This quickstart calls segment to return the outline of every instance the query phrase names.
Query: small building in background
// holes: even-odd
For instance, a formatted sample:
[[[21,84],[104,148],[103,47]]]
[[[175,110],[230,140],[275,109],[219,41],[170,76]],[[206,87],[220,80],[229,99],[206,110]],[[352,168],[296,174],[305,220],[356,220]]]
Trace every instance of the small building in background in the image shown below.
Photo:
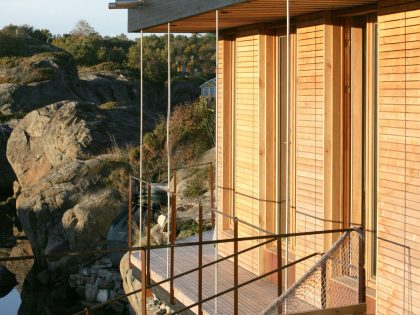
[[[209,80],[200,86],[201,92],[201,96],[204,97],[211,97],[215,98],[216,96],[216,78],[212,78],[214,79]]]

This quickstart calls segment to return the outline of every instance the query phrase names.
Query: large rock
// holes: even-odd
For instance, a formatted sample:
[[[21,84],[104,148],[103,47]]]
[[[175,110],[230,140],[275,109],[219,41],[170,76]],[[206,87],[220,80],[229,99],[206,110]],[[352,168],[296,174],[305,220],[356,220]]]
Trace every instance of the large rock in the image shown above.
[[[92,103],[77,101],[64,101],[35,110],[27,115],[17,124],[8,141],[7,156],[22,188],[16,202],[18,217],[35,253],[39,255],[57,252],[95,249],[102,245],[112,220],[124,209],[126,182],[131,170],[130,166],[123,156],[114,153],[116,147],[121,147],[131,142],[138,142],[137,137],[132,136],[138,132],[136,111],[124,106],[112,109],[103,109]],[[41,262],[41,267],[53,272],[43,282],[51,281],[56,273],[60,274],[73,265],[75,258],[61,258]],[[121,121],[124,121],[124,128],[121,128]]]
[[[77,92],[80,99],[88,100],[99,104],[111,101],[119,102],[126,105],[129,104],[139,104],[139,90],[138,85],[131,81],[128,81],[125,77],[114,72],[90,72],[80,74],[79,88],[78,88]],[[148,100],[148,96],[146,94],[146,100]]]
[[[34,183],[40,178],[47,174],[52,167],[51,163],[46,156],[44,151],[42,139],[44,130],[52,115],[63,104],[54,104],[32,112],[20,121],[11,134],[7,146],[7,157],[22,187],[30,185]]]
[[[117,101],[125,105],[138,104],[139,96],[139,89],[137,84],[128,80],[123,76],[112,72],[107,73],[95,72],[83,74],[79,80],[76,64],[72,56],[64,51],[51,51],[24,57],[0,63],[0,113],[10,115],[29,112],[47,105],[64,100],[75,100],[92,102],[100,104],[111,101]],[[147,100],[151,98],[146,94]]]
[[[118,190],[114,189],[109,181],[110,176],[114,170],[127,168],[124,162],[114,162],[104,158],[96,158],[85,161],[75,161],[53,169],[35,184],[23,190],[17,200],[16,206],[19,218],[35,253],[39,255],[57,252],[76,251],[95,249],[105,240],[106,233],[114,217],[120,213],[124,207],[123,198]],[[71,265],[74,259],[65,257],[43,262],[44,266],[48,266],[49,270],[60,273]],[[78,257],[82,260],[88,257]]]
[[[11,114],[21,112],[28,112],[34,109],[59,101],[66,99],[78,99],[77,93],[78,83],[77,70],[76,65],[71,55],[63,51],[40,53],[33,56],[9,61],[0,65],[0,112],[4,114]]]
[[[6,157],[6,152],[7,142],[9,138],[12,131],[10,127],[6,125],[0,124],[0,200],[5,199],[13,194],[13,182],[17,179]]]
[[[124,107],[113,110],[103,110],[92,103],[76,101],[64,101],[47,106],[31,112],[20,121],[13,131],[8,142],[7,151],[7,156],[20,183],[23,188],[33,185],[48,173],[51,169],[78,159],[84,159],[108,152],[115,146],[124,146],[131,142],[138,142],[137,137],[132,136],[138,132],[137,116],[134,111]],[[124,128],[121,127],[121,121],[124,121]]]
[[[9,261],[5,263],[5,267],[13,274],[15,275],[15,278],[18,283],[18,287],[22,286],[27,276],[31,270],[34,264],[34,260],[20,260],[16,261]],[[20,241],[12,248],[9,257],[33,256],[31,246],[28,241]]]

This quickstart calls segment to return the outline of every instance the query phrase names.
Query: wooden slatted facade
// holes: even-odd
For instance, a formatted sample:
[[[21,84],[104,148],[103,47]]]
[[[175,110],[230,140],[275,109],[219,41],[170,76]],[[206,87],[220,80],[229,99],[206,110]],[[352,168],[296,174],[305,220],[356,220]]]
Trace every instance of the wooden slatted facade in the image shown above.
[[[378,16],[379,38],[379,119],[378,123],[379,133],[378,211],[378,259],[377,282],[377,314],[420,314],[420,117],[420,2],[408,1],[400,6],[401,1],[388,1],[381,3]]]
[[[296,141],[295,163],[296,167],[294,174],[296,185],[295,197],[296,201],[296,232],[304,232],[324,229],[324,115],[325,111],[324,90],[324,38],[325,32],[323,23],[304,27],[297,26],[297,52],[296,57],[297,61],[296,80],[296,125],[295,129]],[[299,237],[296,241],[296,256],[303,257],[315,252],[322,252],[324,246],[323,235]],[[312,266],[317,258],[312,258],[298,265],[296,270],[298,279]]]
[[[378,222],[377,273],[372,275],[371,264],[375,258],[372,232],[368,232],[367,267],[369,288],[368,309],[379,314],[420,314],[420,259],[418,238],[420,189],[418,135],[420,126],[417,107],[420,103],[420,11],[412,1],[405,2],[382,1],[378,11],[378,59],[377,122],[378,160],[376,177],[377,199],[374,207],[366,207],[371,211],[377,208]],[[343,121],[346,83],[342,73],[345,69],[344,44],[337,44],[337,34],[344,37],[342,20],[336,19],[333,26],[320,18],[312,21],[302,18],[295,24],[292,46],[297,45],[293,57],[292,110],[291,212],[293,216],[291,230],[301,232],[344,226],[349,223],[360,224],[363,165],[373,165],[377,162],[366,162],[363,155],[364,137],[363,109],[358,102],[363,102],[363,88],[353,87],[349,112],[352,118],[347,124]],[[278,73],[276,83],[269,88],[266,78],[267,66],[268,47],[264,45],[272,35],[262,28],[259,34],[240,35],[241,31],[228,31],[230,39],[219,44],[222,49],[229,43],[232,50],[228,59],[221,51],[220,58],[219,101],[229,101],[231,105],[218,107],[224,111],[229,108],[231,116],[227,121],[219,111],[219,144],[220,158],[230,157],[229,163],[219,161],[219,185],[226,184],[226,176],[232,176],[230,190],[219,189],[219,208],[231,206],[229,213],[263,228],[276,231],[276,224],[265,220],[276,220],[270,211],[263,200],[281,202],[280,197],[267,198],[267,191],[280,189],[281,175],[276,171],[271,173],[267,167],[269,151],[274,150],[277,163],[282,164],[277,136],[269,140],[270,130],[280,131],[282,120],[279,108],[281,85]],[[298,258],[317,251],[321,252],[327,249],[332,239],[323,236],[311,237],[296,238],[290,245],[291,258]],[[239,258],[241,265],[257,274],[276,266],[275,251],[268,249]],[[262,95],[274,87],[276,107],[276,122],[267,130],[267,108]],[[346,128],[357,128],[350,131],[350,148],[355,151],[349,155],[349,183],[345,184],[346,171],[342,167]],[[352,59],[349,68],[360,73],[350,76],[349,81],[359,77],[364,83],[367,73],[361,60]],[[297,279],[315,262],[313,258],[295,268],[290,278]],[[344,190],[351,189],[349,193],[349,219],[346,218]],[[220,230],[230,233],[229,224],[220,219]],[[240,235],[257,235],[255,230],[243,228]],[[372,212],[368,230],[375,229]],[[232,253],[232,248],[221,249],[223,254]],[[351,36],[354,41],[361,33],[357,30]],[[349,48],[349,53],[358,54],[357,48]],[[369,196],[367,203],[373,201],[375,196]],[[268,149],[268,141],[275,148]],[[224,80],[229,73],[229,84]],[[231,128],[227,134],[224,128]],[[333,16],[325,14],[327,19]]]
[[[368,293],[368,313],[389,314],[420,314],[420,2],[413,0],[345,0],[302,1],[291,1],[292,23],[291,94],[290,231],[301,232],[343,227],[367,221],[366,262]],[[277,215],[284,207],[284,103],[285,83],[281,68],[285,63],[280,39],[284,32],[284,1],[253,0],[220,9],[221,38],[219,42],[218,95],[218,210],[269,231],[284,231],[284,217],[280,228],[276,225]],[[266,272],[277,266],[275,247],[266,247],[240,256],[241,267],[256,274]],[[306,236],[290,241],[291,260],[328,249],[334,239],[330,236]],[[214,31],[214,12],[204,12],[176,22],[172,26],[176,32]],[[232,219],[218,216],[219,238],[232,237]],[[316,258],[306,261],[290,271],[292,281],[298,278],[314,264]],[[265,233],[239,223],[239,236],[263,235]],[[219,245],[219,255],[229,255],[234,251],[231,245]],[[161,31],[167,26],[155,25],[148,30]],[[242,243],[239,250],[256,243]],[[371,3],[365,11],[357,6]],[[355,7],[345,11],[333,11],[344,7]]]
[[[231,79],[234,78],[229,98],[224,100],[231,101],[224,106],[219,102],[220,106],[231,113],[232,119],[228,121],[219,116],[223,126],[231,125],[232,131],[227,135],[219,123],[219,143],[228,142],[231,158],[236,162],[231,165],[231,170],[226,173],[232,180],[225,179],[224,183],[231,182],[231,187],[221,186],[225,189],[219,189],[219,193],[224,194],[225,203],[219,203],[219,209],[223,209],[228,214],[239,218],[254,225],[259,226],[259,176],[259,154],[260,138],[259,131],[260,117],[259,113],[260,103],[260,52],[259,48],[260,42],[260,34],[246,34],[237,36],[231,41],[227,40],[219,46],[223,51],[225,45],[230,45],[231,52],[224,57],[221,53],[222,64],[226,62],[226,58],[231,61],[229,70]],[[241,260],[244,268],[255,273],[259,273],[259,250],[254,250],[242,255]],[[259,231],[255,230],[243,224],[239,224],[239,236],[250,235],[259,235]],[[231,234],[231,220],[224,218],[224,229]],[[232,254],[232,246],[220,246],[221,253]],[[255,244],[251,242],[245,242],[239,245],[240,250]],[[223,94],[223,78],[220,82],[219,95]],[[229,160],[220,164],[222,168],[230,164]],[[224,177],[220,175],[219,180]]]

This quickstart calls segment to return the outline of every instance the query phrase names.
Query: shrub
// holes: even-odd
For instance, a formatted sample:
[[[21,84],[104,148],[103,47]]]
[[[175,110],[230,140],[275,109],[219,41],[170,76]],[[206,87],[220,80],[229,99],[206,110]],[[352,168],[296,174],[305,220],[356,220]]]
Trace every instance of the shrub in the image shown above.
[[[203,167],[205,168],[191,170],[189,175],[191,179],[187,182],[186,188],[184,190],[184,195],[188,198],[197,198],[201,196],[207,192],[208,190],[208,185],[207,180],[210,168],[208,167]]]
[[[191,164],[202,154],[214,146],[214,133],[215,127],[214,104],[206,99],[200,99],[191,104],[186,104],[175,107],[170,120],[170,139],[172,163],[172,167],[177,167]],[[146,180],[158,181],[166,178],[167,157],[166,148],[166,120],[162,116],[154,131],[144,135],[143,160],[145,172],[152,174]]]

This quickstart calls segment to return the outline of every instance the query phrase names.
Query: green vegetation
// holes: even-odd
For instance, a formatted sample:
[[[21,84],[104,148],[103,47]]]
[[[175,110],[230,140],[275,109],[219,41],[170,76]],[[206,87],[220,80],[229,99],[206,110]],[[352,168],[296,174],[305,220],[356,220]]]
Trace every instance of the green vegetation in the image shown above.
[[[52,35],[47,29],[39,30],[27,25],[18,26],[14,25],[9,25],[0,30],[0,57],[21,57],[30,56],[37,53],[48,51],[58,50],[50,45],[44,45]]]
[[[0,121],[1,123],[9,121],[13,119],[22,119],[26,114],[27,113],[17,112],[19,113],[9,114],[4,114],[0,112]]]
[[[170,119],[170,141],[172,161],[172,166],[177,167],[191,164],[195,160],[202,154],[211,148],[215,145],[213,136],[215,128],[214,109],[214,103],[205,99],[199,99],[191,104],[180,105],[175,108]],[[167,167],[166,138],[166,120],[162,117],[153,132],[148,133],[144,135],[143,159],[144,171],[146,174],[145,179],[152,181],[160,181],[166,178]]]
[[[177,239],[183,239],[198,234],[198,223],[194,220],[190,219],[192,220],[181,221],[177,226]],[[212,229],[211,222],[207,222],[203,224],[203,231],[207,231]]]
[[[72,56],[80,71],[123,71],[126,76],[137,79],[139,74],[140,46],[140,40],[134,41],[129,39],[124,35],[112,36],[100,36],[86,21],[80,20],[69,34],[54,35],[46,29],[39,30],[27,25],[20,26],[12,25],[7,26],[0,30],[0,59],[7,57],[9,61],[18,57],[27,57],[44,52],[66,51]],[[174,80],[178,78],[200,78],[201,82],[214,77],[215,69],[215,38],[213,34],[196,34],[191,36],[181,35],[171,35],[171,51],[172,63],[171,67]],[[150,82],[154,88],[162,89],[165,85],[167,77],[167,36],[150,35],[143,38],[144,77],[145,81]],[[4,59],[0,65],[5,63]],[[48,73],[43,73],[48,77]]]
[[[187,185],[184,191],[184,195],[189,198],[197,198],[201,196],[208,191],[208,185],[206,182],[207,178],[208,180],[208,175],[210,171],[210,167],[204,167],[200,168],[195,168],[189,171],[189,175],[190,179],[188,180]]]
[[[76,66],[72,57],[67,53],[63,51],[57,51],[53,52],[44,52],[28,57],[0,57],[0,83],[8,83],[25,84],[42,81],[51,80],[55,78],[59,70],[63,70],[75,76],[77,75]]]

